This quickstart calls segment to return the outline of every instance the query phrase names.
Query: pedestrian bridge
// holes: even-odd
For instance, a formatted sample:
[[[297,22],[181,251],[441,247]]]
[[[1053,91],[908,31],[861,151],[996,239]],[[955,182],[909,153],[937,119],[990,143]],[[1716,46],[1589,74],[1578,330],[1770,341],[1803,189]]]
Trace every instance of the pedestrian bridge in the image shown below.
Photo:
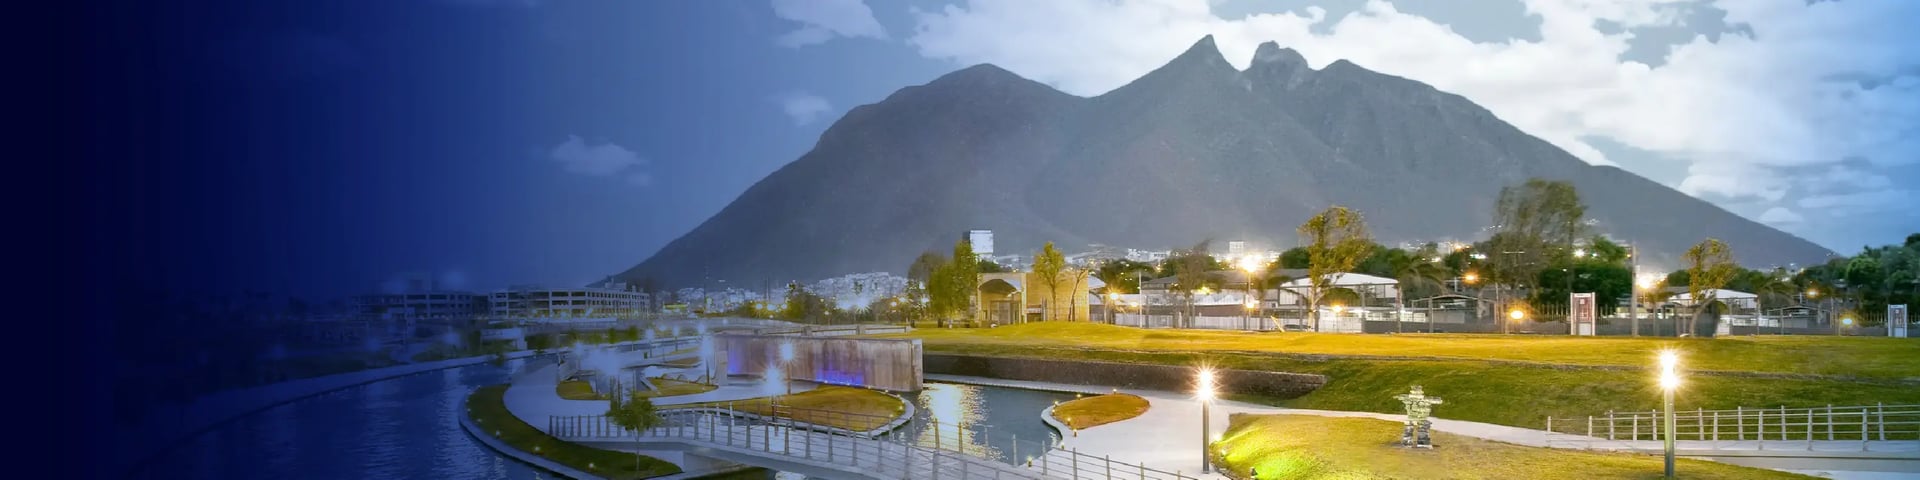
[[[1115,479],[1189,480],[1198,477],[1157,470],[1060,448],[1051,440],[990,439],[933,424],[928,428],[916,428],[917,435],[853,431],[722,408],[664,409],[661,426],[638,433],[612,424],[603,416],[550,416],[547,433],[561,440],[603,447],[625,447],[678,450],[705,457],[814,476],[835,478],[991,480],[998,479]]]

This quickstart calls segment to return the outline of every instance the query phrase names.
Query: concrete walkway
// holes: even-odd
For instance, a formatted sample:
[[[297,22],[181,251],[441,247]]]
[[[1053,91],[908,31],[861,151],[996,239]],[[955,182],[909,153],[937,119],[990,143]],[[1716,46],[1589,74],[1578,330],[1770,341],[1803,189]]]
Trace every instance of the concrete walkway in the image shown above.
[[[1150,409],[1137,418],[1068,433],[1061,446],[1087,455],[1110,456],[1114,461],[1141,464],[1149,468],[1195,475],[1201,467],[1200,402],[1187,394],[1173,392],[997,379],[977,377],[929,374],[926,380],[934,381],[1092,394],[1119,392],[1137,395],[1148,401]],[[1486,423],[1433,418],[1433,427],[1435,431],[1532,447],[1569,448],[1569,439],[1584,439],[1588,437]],[[1396,422],[1404,421],[1404,415],[1362,412],[1293,409],[1225,400],[1214,400],[1209,419],[1211,434],[1217,437],[1226,430],[1230,415],[1238,413],[1312,415],[1330,417],[1370,418]],[[1820,471],[1833,478],[1879,478],[1880,472]],[[1614,447],[1640,447],[1629,442],[1608,442]],[[1720,445],[1719,452],[1739,451],[1737,446]],[[1226,478],[1216,474],[1199,478]],[[1856,453],[1859,448],[1859,442],[1851,442]],[[1654,445],[1659,442],[1639,442]]]

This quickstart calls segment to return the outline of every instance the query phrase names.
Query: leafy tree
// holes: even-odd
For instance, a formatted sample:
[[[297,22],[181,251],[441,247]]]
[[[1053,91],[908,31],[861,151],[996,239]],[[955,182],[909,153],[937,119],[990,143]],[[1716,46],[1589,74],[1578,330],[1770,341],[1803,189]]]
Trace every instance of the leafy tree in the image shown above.
[[[1393,277],[1399,281],[1400,293],[1396,307],[1404,308],[1404,303],[1407,297],[1422,298],[1438,295],[1444,291],[1443,284],[1449,273],[1441,263],[1433,261],[1434,256],[1423,256],[1419,254],[1432,252],[1417,252],[1413,255],[1407,256],[1393,265]],[[1396,330],[1401,329],[1400,320],[1403,315],[1395,315]]]
[[[1587,251],[1588,257],[1596,261],[1611,264],[1623,264],[1628,261],[1630,253],[1627,247],[1614,242],[1602,235],[1594,235],[1588,241]]]
[[[1043,320],[1053,320],[1054,300],[1058,298],[1059,294],[1058,286],[1063,279],[1063,273],[1068,267],[1065,257],[1051,242],[1046,242],[1040,252],[1034,254],[1031,272],[1047,289],[1048,295],[1042,301],[1046,303],[1043,309]]]
[[[942,319],[942,325],[948,318],[972,318],[972,299],[978,284],[979,273],[977,269],[979,265],[979,260],[972,250],[970,243],[963,239],[954,246],[953,257],[932,274],[929,287],[932,313]]]
[[[1486,242],[1486,253],[1493,267],[1490,273],[1494,280],[1518,288],[1533,288],[1541,271],[1545,270],[1550,259],[1571,250],[1574,241],[1587,231],[1582,220],[1586,208],[1571,183],[1533,178],[1521,185],[1504,187],[1496,200],[1494,221],[1498,231]]]
[[[1333,282],[1332,274],[1351,271],[1374,247],[1363,218],[1359,213],[1341,206],[1335,205],[1309,219],[1296,230],[1311,258],[1308,268],[1309,287],[1308,302],[1310,323],[1318,330],[1318,308],[1322,299],[1322,294]]]
[[[1114,293],[1138,293],[1142,272],[1151,270],[1153,266],[1140,262],[1121,259],[1101,263],[1092,275],[1107,285],[1106,291]]]
[[[1309,267],[1311,260],[1311,256],[1305,247],[1294,247],[1283,252],[1279,258],[1280,266],[1287,269],[1304,269]]]
[[[978,260],[976,271],[982,273],[999,273],[1008,271],[1005,267],[989,259],[983,259]]]
[[[1689,286],[1691,282],[1691,272],[1688,270],[1677,270],[1670,273],[1663,279],[1663,283],[1669,286]]]
[[[609,396],[609,407],[605,414],[609,423],[625,428],[638,437],[647,430],[660,426],[664,421],[649,398],[643,396],[636,390],[628,389],[624,395],[617,392]],[[636,462],[641,461],[642,456],[636,453]]]
[[[1688,287],[1690,296],[1695,306],[1694,328],[1695,336],[1703,337],[1712,336],[1718,325],[1718,312],[1710,312],[1712,304],[1717,301],[1715,290],[1723,288],[1739,270],[1729,247],[1723,242],[1714,238],[1709,238],[1687,250],[1684,256],[1687,263],[1690,281]]]
[[[1211,271],[1224,267],[1212,257],[1210,251],[1210,239],[1202,241],[1183,251],[1163,264],[1163,268],[1171,269],[1170,274],[1176,278],[1172,287],[1182,300],[1185,307],[1183,325],[1190,324],[1195,296],[1200,288],[1207,288],[1212,278]]]

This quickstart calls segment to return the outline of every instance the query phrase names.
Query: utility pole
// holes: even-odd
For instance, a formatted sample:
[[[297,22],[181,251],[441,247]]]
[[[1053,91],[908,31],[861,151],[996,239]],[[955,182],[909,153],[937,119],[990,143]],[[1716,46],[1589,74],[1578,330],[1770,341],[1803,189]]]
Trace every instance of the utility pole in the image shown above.
[[[1630,262],[1630,285],[1629,308],[1631,331],[1631,336],[1639,337],[1638,297],[1640,293],[1640,285],[1637,252],[1633,242],[1629,240],[1628,249],[1628,255]]]

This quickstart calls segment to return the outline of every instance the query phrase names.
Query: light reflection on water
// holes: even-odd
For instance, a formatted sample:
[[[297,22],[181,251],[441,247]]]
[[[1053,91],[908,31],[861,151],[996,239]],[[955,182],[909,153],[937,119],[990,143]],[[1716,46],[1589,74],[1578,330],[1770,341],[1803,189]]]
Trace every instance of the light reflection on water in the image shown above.
[[[954,441],[962,442],[960,448],[970,453],[984,455],[1004,462],[1014,458],[1016,450],[1020,462],[1037,456],[1049,441],[1058,442],[1058,435],[1040,420],[1040,413],[1056,401],[1066,401],[1075,398],[1074,394],[998,387],[943,383],[928,383],[923,390],[915,394],[902,395],[916,406],[915,419],[895,433],[917,444],[930,447],[935,446],[933,420],[939,420],[940,449],[955,450]],[[783,472],[780,479],[811,478]],[[1013,447],[1016,438],[1019,444],[1018,448]]]
[[[507,382],[509,373],[523,366],[516,360],[504,368],[484,364],[402,377],[317,396],[247,416],[197,437],[134,479],[217,479],[240,478],[309,479],[463,479],[508,480],[553,478],[531,467],[497,455],[467,435],[456,422],[463,399],[473,388]],[[932,420],[939,419],[942,448],[953,449],[956,438],[967,450],[1006,461],[1013,457],[1012,438],[1019,438],[1019,458],[1031,458],[1054,433],[1039,420],[1039,413],[1056,400],[1072,399],[1072,394],[930,382],[921,393],[902,395],[917,406],[914,420],[896,434],[910,441],[933,446]]]
[[[465,395],[473,388],[506,382],[509,369],[519,367],[521,362],[510,362],[507,368],[480,365],[407,376],[313,397],[247,416],[195,438],[135,478],[152,479],[218,479],[241,478],[306,479],[472,479],[496,480],[552,478],[522,463],[500,457],[467,435],[455,422]]]

